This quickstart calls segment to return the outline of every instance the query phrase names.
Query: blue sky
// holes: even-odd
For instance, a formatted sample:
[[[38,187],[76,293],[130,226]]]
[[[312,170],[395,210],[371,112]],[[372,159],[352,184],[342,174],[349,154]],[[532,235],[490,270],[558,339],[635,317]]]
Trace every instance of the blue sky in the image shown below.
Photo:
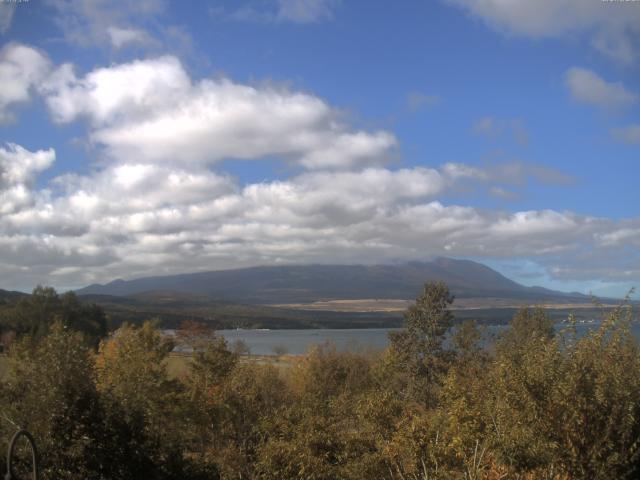
[[[122,278],[262,264],[297,263],[373,263],[418,260],[443,255],[482,261],[524,284],[618,296],[640,281],[640,2],[488,0],[401,1],[277,0],[210,2],[64,0],[0,3],[0,199],[0,266],[5,288],[28,289],[39,282],[65,288]]]

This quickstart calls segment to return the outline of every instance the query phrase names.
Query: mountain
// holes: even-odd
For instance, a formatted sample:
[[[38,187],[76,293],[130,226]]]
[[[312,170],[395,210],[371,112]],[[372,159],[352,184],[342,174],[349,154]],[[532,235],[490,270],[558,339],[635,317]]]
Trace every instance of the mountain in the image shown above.
[[[7,301],[14,300],[21,297],[26,296],[29,294],[17,291],[11,291],[0,289],[0,303]]]
[[[457,298],[491,298],[570,303],[587,301],[588,297],[578,294],[570,294],[537,287],[524,287],[483,264],[471,261],[446,258],[438,258],[427,262],[413,262],[397,265],[319,265],[267,266],[191,273],[178,275],[147,277],[127,281],[120,279],[104,285],[94,284],[76,291],[80,295],[103,295],[120,296],[137,295],[147,292],[177,292],[227,301],[261,304],[304,303],[325,300],[370,299],[374,298],[395,299],[415,299],[426,281],[439,280],[446,282]]]

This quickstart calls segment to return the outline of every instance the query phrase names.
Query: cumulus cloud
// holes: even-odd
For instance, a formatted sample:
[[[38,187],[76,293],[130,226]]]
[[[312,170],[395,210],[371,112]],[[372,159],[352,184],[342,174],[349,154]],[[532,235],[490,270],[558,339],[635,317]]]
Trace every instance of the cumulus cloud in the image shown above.
[[[98,68],[79,80],[71,64],[63,64],[40,86],[55,122],[68,123],[80,117],[88,118],[94,126],[98,128],[146,117],[173,104],[173,97],[187,93],[191,87],[191,82],[178,60],[174,57],[167,56],[151,60],[137,61],[108,68]]]
[[[111,158],[133,157],[151,162],[180,162],[184,164],[211,164],[224,159],[253,159],[274,155],[282,156],[307,168],[351,168],[355,166],[379,165],[388,160],[397,142],[393,135],[385,131],[365,132],[351,129],[342,121],[340,113],[315,96],[269,85],[252,86],[235,83],[228,79],[209,79],[193,82],[175,57],[167,56],[154,59],[139,61],[95,70],[79,79],[70,65],[62,65],[41,88],[55,121],[65,123],[84,117],[92,124],[91,140],[105,149]]]
[[[426,169],[401,170],[367,169],[362,172],[326,172],[308,173],[286,181],[255,184],[240,187],[228,177],[192,167],[188,170],[148,164],[117,163],[89,176],[69,175],[57,178],[51,187],[56,192],[28,190],[32,201],[0,216],[1,243],[6,247],[6,255],[0,255],[6,271],[20,272],[19,266],[28,267],[29,275],[33,274],[32,264],[13,255],[17,252],[35,251],[28,257],[42,267],[48,278],[63,278],[74,282],[166,268],[196,269],[210,261],[209,268],[232,265],[236,262],[250,264],[263,261],[273,262],[282,257],[302,259],[325,255],[325,250],[339,250],[341,245],[355,241],[340,237],[340,226],[347,228],[369,220],[379,208],[391,208],[399,202],[432,196],[441,191],[443,183],[438,171]],[[33,163],[26,173],[12,171],[11,182],[23,185],[33,180],[33,173],[50,165],[51,158]],[[24,156],[30,153],[14,145],[11,150]],[[88,268],[100,263],[101,269]],[[34,158],[44,154],[31,153]],[[330,233],[333,238],[321,238]]]
[[[625,251],[623,247],[638,244],[638,224],[549,210],[509,213],[456,205],[446,205],[438,200],[464,176],[479,175],[480,169],[459,164],[438,169],[420,167],[395,169],[369,167],[355,171],[310,171],[282,180],[241,185],[227,175],[214,172],[201,165],[173,166],[129,160],[111,163],[88,175],[60,175],[43,190],[34,186],[37,175],[52,164],[56,156],[52,150],[32,152],[13,144],[1,150],[3,210],[0,214],[0,265],[6,282],[26,287],[42,282],[76,286],[115,278],[265,264],[320,262],[373,263],[424,258],[432,254],[502,258],[525,257],[562,269],[562,275],[570,275],[573,255],[590,249],[595,256]]]
[[[612,128],[611,132],[614,138],[619,141],[631,145],[636,145],[640,144],[640,124],[632,124],[625,127]]]
[[[175,57],[167,56],[99,68],[80,76],[69,63],[52,69],[44,56],[26,46],[12,45],[3,50],[0,74],[20,87],[1,92],[4,107],[29,99],[31,89],[41,93],[56,123],[87,121],[89,136],[102,160],[88,175],[64,174],[38,188],[37,176],[55,162],[54,150],[30,151],[13,143],[0,148],[0,267],[7,283],[27,289],[39,282],[70,286],[124,277],[280,263],[369,263],[421,259],[431,255],[473,256],[484,258],[528,258],[557,271],[563,278],[578,274],[586,252],[590,251],[599,270],[598,258],[609,258],[615,265],[637,242],[637,221],[617,221],[551,210],[510,213],[444,203],[442,199],[466,182],[483,185],[489,194],[508,198],[512,187],[531,181],[562,185],[572,180],[556,170],[519,161],[479,167],[454,162],[438,167],[389,168],[385,163],[398,142],[389,131],[362,131],[347,123],[343,114],[314,95],[271,85],[244,85],[225,78],[193,80]],[[215,169],[223,159],[259,160],[265,157],[281,158],[300,166],[289,178],[244,184]],[[625,269],[619,280],[632,278]]]
[[[10,143],[0,148],[0,215],[12,213],[33,204],[33,186],[38,174],[52,165],[55,159],[55,154],[52,149],[31,152],[18,145]]]
[[[639,98],[637,94],[626,89],[623,84],[616,82],[608,82],[593,72],[587,69],[576,67],[568,69],[565,75],[566,85],[574,99],[579,102],[594,105],[603,108],[616,108],[627,107],[637,102]]]
[[[50,63],[46,55],[31,47],[15,43],[9,43],[0,50],[0,94],[0,124],[11,122],[15,119],[9,107],[15,104],[30,101],[32,91],[45,77],[51,67]]]
[[[640,9],[632,2],[611,2],[576,0],[538,0],[534,2],[527,0],[443,0],[459,7],[480,18],[493,28],[504,33],[535,38],[546,37],[555,37],[567,34],[584,32],[591,37],[591,44],[602,53],[620,61],[628,63],[637,59],[637,53],[634,47],[640,34]]]

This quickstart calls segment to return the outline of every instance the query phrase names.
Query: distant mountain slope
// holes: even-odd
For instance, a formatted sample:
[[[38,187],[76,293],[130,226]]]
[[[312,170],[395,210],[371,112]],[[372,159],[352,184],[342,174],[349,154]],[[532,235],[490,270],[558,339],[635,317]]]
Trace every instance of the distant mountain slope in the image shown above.
[[[439,258],[428,262],[415,262],[399,265],[329,265],[269,266],[142,278],[128,281],[117,280],[105,285],[95,284],[76,291],[81,295],[105,295],[124,296],[153,291],[182,292],[223,300],[270,304],[314,301],[328,299],[394,298],[399,299],[415,299],[426,281],[441,280],[447,283],[454,294],[460,298],[489,297],[528,300],[535,302],[546,301],[579,302],[589,299],[583,295],[558,292],[536,287],[524,287],[484,265],[473,261]]]
[[[11,291],[0,289],[0,302],[5,301],[12,300],[25,296],[29,295],[28,294],[21,292],[15,291]]]

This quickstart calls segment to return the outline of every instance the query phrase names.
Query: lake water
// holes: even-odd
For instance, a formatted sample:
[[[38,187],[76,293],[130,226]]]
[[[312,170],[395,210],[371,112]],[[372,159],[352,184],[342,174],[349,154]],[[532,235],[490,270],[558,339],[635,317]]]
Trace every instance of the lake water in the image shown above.
[[[311,347],[328,342],[334,343],[339,350],[383,349],[389,344],[388,333],[397,329],[379,328],[381,329],[317,329],[295,330],[220,330],[216,332],[224,337],[231,346],[236,340],[243,340],[248,346],[252,355],[273,355],[275,350],[280,347],[289,354],[297,355],[306,353]],[[591,329],[597,328],[599,324],[581,324],[576,327],[579,335],[583,335]],[[490,334],[495,334],[506,327],[502,326],[489,326],[486,331]],[[632,329],[635,336],[640,339],[640,325],[635,324]],[[557,325],[558,330],[564,325]]]
[[[284,330],[220,330],[216,332],[225,337],[230,346],[237,340],[243,340],[249,347],[251,354],[262,355],[273,355],[276,348],[281,347],[289,354],[297,355],[306,353],[312,346],[329,342],[334,343],[339,350],[356,350],[360,348],[384,349],[388,344],[388,332],[396,329],[382,328],[378,329],[322,329]]]

